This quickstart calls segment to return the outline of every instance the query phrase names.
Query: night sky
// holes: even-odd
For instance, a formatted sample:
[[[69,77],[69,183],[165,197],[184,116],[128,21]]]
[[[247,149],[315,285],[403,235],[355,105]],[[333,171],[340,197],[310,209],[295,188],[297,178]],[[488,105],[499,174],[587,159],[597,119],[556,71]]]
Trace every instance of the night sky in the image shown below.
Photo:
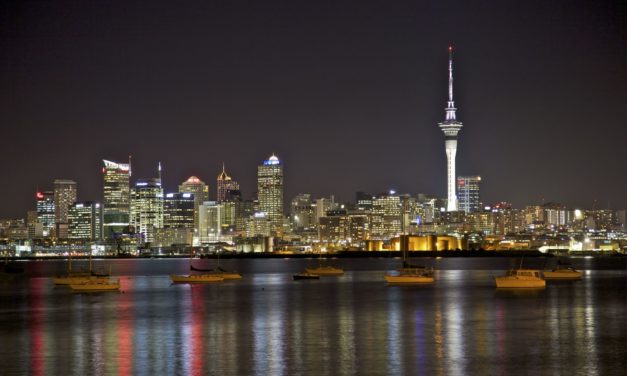
[[[479,174],[483,177],[482,196],[483,202],[510,201],[516,206],[553,201],[583,208],[626,208],[627,1],[532,0],[522,1],[272,1],[4,1],[0,3],[0,168],[2,172],[0,217],[21,217],[34,208],[34,189],[51,189],[54,178],[77,180],[80,200],[102,200],[101,158],[122,161],[133,155],[133,179],[156,176],[157,161],[162,161],[165,191],[176,191],[179,183],[194,174],[210,184],[211,196],[215,198],[215,179],[225,161],[228,173],[240,182],[245,198],[256,190],[256,167],[274,151],[284,161],[286,202],[301,191],[320,197],[333,194],[342,201],[354,200],[354,191],[424,193],[446,197],[444,137],[436,124],[443,120],[447,93],[447,46],[454,44],[455,103],[464,126],[458,137],[457,175]]]

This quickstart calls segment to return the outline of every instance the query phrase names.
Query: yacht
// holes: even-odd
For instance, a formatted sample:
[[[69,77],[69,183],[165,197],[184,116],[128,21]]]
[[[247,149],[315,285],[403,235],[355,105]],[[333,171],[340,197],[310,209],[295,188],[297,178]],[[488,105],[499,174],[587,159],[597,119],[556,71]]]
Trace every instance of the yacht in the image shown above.
[[[435,281],[434,276],[433,269],[421,267],[422,268],[402,268],[398,269],[398,274],[394,275],[389,274],[385,275],[385,279],[388,283],[393,284],[411,284],[428,283],[432,283]]]
[[[307,268],[304,270],[308,273],[320,276],[339,276],[344,274],[344,270],[340,268],[336,268],[331,266],[326,266],[320,265],[320,266],[313,268]]]
[[[543,279],[539,270],[531,269],[524,269],[513,269],[508,271],[505,276],[495,277],[496,287],[499,288],[544,288],[547,282]]]
[[[74,283],[70,284],[70,288],[74,291],[81,292],[91,292],[114,291],[118,291],[120,288],[120,284],[119,280],[115,280],[103,279],[98,278],[86,282],[78,283]]]
[[[92,276],[88,273],[75,273],[73,274],[69,274],[64,276],[60,276],[52,277],[53,283],[56,285],[62,285],[83,284],[92,282],[97,283],[105,282],[109,281],[109,277],[104,277]]]
[[[170,278],[173,283],[208,283],[223,282],[224,278],[216,275],[208,274],[197,274],[195,275],[170,275]]]
[[[301,272],[303,273],[298,273],[293,275],[293,279],[295,280],[314,279],[319,279],[320,277],[320,275],[311,273],[309,272]]]
[[[568,265],[559,264],[552,270],[547,270],[543,271],[544,278],[547,280],[577,280],[582,278],[582,272],[575,269]]]

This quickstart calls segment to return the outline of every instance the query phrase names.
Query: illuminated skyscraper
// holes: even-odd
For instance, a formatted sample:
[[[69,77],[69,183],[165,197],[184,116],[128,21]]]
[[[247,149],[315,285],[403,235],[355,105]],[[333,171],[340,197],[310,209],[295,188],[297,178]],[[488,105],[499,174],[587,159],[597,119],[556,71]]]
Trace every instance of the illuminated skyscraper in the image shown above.
[[[165,198],[164,202],[163,227],[166,228],[185,228],[194,229],[194,196],[190,193],[168,193]]]
[[[103,174],[104,191],[103,198],[103,213],[104,233],[105,237],[110,238],[125,231],[129,224],[130,208],[130,164],[124,164],[103,160],[104,166],[102,170]]]
[[[449,96],[446,110],[446,116],[445,121],[438,124],[440,129],[445,133],[445,146],[447,158],[447,211],[457,211],[458,209],[456,194],[455,190],[456,176],[455,162],[457,145],[457,135],[462,127],[462,123],[456,120],[456,110],[453,99],[453,91],[452,46],[449,46],[449,81],[448,92]]]
[[[42,191],[36,193],[36,203],[37,221],[41,224],[43,232],[42,235],[45,237],[53,235],[53,231],[55,227],[55,213],[54,192],[50,191],[40,192]]]
[[[281,161],[273,154],[258,167],[258,191],[259,211],[265,213],[265,217],[271,222],[272,231],[280,231],[282,227],[283,217],[283,167]]]
[[[102,239],[102,207],[99,203],[89,202],[73,203],[68,209],[68,234],[70,239],[92,241]]]
[[[151,243],[155,240],[155,235],[156,229],[163,228],[164,197],[160,179],[142,179],[137,181],[134,188],[131,191],[131,204],[130,223],[141,236],[144,242]]]
[[[461,176],[457,178],[457,194],[459,210],[468,213],[481,211],[480,194],[480,188],[481,176],[467,176],[463,177]]]
[[[217,201],[220,202],[225,201],[227,196],[227,192],[231,190],[239,190],[239,184],[235,181],[225,172],[225,168],[224,163],[222,171],[217,178]]]
[[[55,218],[56,223],[67,223],[68,221],[67,217],[69,207],[75,203],[77,198],[77,186],[75,181],[69,180],[54,180],[54,185]]]
[[[204,202],[209,200],[209,186],[205,184],[202,180],[195,176],[191,176],[184,182],[179,185],[179,193],[189,193],[193,194],[194,202],[194,227],[197,228],[198,226],[198,216],[199,206]]]
[[[104,164],[103,170],[104,190],[103,203],[105,207],[105,213],[114,212],[129,213],[130,209],[130,164],[123,164],[105,160],[103,160]]]

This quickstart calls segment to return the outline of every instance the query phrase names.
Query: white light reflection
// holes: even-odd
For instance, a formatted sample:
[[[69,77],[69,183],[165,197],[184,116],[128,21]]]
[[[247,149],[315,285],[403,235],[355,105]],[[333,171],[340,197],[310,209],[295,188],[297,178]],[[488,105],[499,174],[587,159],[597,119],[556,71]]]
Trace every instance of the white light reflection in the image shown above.
[[[459,292],[451,293],[447,303],[445,315],[445,331],[446,335],[445,339],[447,351],[446,357],[448,358],[447,365],[447,375],[465,375],[465,354],[463,330],[462,309],[459,302],[461,298]]]
[[[390,298],[388,299],[387,330],[387,375],[399,375],[403,374],[402,347],[401,342],[405,335],[402,331],[402,317],[400,303],[401,297],[399,296],[400,292],[400,288],[394,288],[394,290],[390,292]]]

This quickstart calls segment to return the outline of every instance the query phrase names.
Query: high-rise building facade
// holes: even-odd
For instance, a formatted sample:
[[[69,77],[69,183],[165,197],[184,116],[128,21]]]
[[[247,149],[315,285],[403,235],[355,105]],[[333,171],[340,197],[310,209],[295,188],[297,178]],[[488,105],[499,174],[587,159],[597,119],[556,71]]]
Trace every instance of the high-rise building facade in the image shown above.
[[[257,179],[258,191],[259,211],[265,213],[265,217],[271,224],[272,231],[281,231],[283,219],[283,166],[281,161],[273,154],[258,167],[258,175]]]
[[[102,170],[103,176],[103,218],[104,237],[111,238],[122,233],[128,228],[130,220],[130,163],[126,164],[103,160],[104,165]]]
[[[36,207],[37,219],[38,223],[42,225],[42,235],[45,237],[54,235],[55,221],[55,214],[54,191],[41,191],[36,193]]]
[[[141,237],[144,242],[151,243],[155,240],[156,229],[163,228],[164,197],[160,179],[139,179],[131,191],[131,205],[130,224]]]
[[[100,203],[90,202],[76,202],[68,208],[68,238],[73,240],[96,241],[101,240],[103,235],[102,220],[102,206]]]
[[[69,180],[54,180],[54,185],[55,218],[56,223],[68,223],[68,208],[75,203],[77,199],[77,185],[75,181]]]
[[[467,213],[477,212],[482,211],[480,199],[480,190],[481,176],[461,176],[457,178],[457,189],[458,209]]]
[[[167,193],[164,201],[163,224],[163,228],[188,228],[193,229],[194,227],[195,199],[193,193]]]
[[[198,214],[200,205],[205,202],[209,200],[209,186],[204,182],[195,176],[191,176],[184,182],[179,185],[179,193],[189,193],[193,194],[194,200],[194,227],[198,229]]]
[[[377,196],[373,201],[373,206],[371,218],[371,234],[373,239],[383,240],[387,240],[399,235],[402,232],[401,223],[402,218],[401,213],[401,201],[399,196],[395,192],[391,192],[388,194],[382,194]]]
[[[226,173],[224,163],[222,171],[218,176],[216,184],[217,196],[217,201],[221,202],[226,200],[228,191],[235,191],[240,189],[239,184],[235,181]]]
[[[445,133],[445,147],[447,158],[447,211],[457,211],[458,207],[455,189],[456,175],[456,163],[457,135],[462,127],[462,123],[456,120],[456,110],[453,98],[453,91],[452,46],[449,46],[449,62],[448,67],[449,73],[448,100],[446,110],[446,116],[444,121],[438,124],[439,128]]]

